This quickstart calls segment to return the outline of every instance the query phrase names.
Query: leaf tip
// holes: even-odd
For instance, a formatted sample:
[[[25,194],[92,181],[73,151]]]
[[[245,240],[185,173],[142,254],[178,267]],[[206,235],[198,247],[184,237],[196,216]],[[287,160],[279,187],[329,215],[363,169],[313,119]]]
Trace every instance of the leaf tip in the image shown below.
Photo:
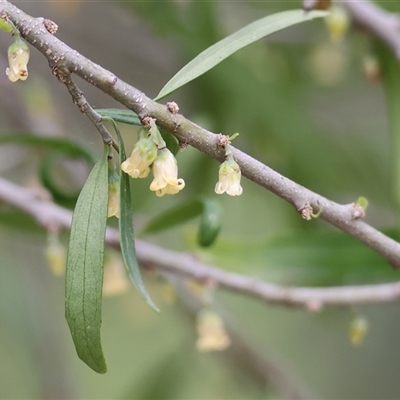
[[[106,372],[107,374],[107,366],[105,366],[104,369],[99,369],[101,370],[97,371],[98,373],[104,375]]]
[[[150,298],[146,298],[145,300],[150,307],[157,313],[160,313],[161,312],[159,308],[157,306]]]
[[[96,359],[89,356],[88,358],[88,354],[84,353],[80,354],[78,353],[79,358],[90,368],[97,373],[101,374],[105,374],[107,371],[107,365],[104,357],[103,354],[97,356]]]

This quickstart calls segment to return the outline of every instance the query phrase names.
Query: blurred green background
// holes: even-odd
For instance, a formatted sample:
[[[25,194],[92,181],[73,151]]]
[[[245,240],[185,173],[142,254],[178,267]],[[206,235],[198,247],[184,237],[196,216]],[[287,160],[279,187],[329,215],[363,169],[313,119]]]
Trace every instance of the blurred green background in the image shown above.
[[[109,371],[104,377],[93,372],[77,358],[64,317],[64,280],[51,272],[44,254],[48,244],[47,233],[3,203],[0,207],[0,398],[5,399],[260,399],[268,398],[387,399],[400,398],[399,351],[400,312],[398,304],[322,310],[318,313],[269,306],[237,294],[215,291],[215,306],[230,328],[232,346],[224,352],[206,353],[197,352],[195,316],[200,306],[195,292],[176,281],[176,300],[171,302],[170,285],[155,271],[143,273],[150,293],[162,311],[159,316],[149,309],[132,288],[122,295],[104,298],[102,338]],[[344,204],[364,195],[370,201],[366,221],[396,237],[399,219],[396,163],[400,149],[396,143],[396,107],[400,94],[396,86],[398,71],[388,52],[363,33],[351,29],[341,43],[332,43],[323,20],[315,20],[285,30],[245,48],[165,100],[175,100],[186,117],[210,130],[227,134],[240,133],[234,145],[291,179],[328,198]],[[320,220],[304,221],[288,204],[249,181],[243,180],[244,194],[239,197],[217,196],[214,192],[219,163],[189,147],[178,155],[179,176],[185,179],[186,187],[179,195],[159,198],[147,189],[151,178],[132,182],[136,230],[160,212],[203,194],[220,201],[224,208],[223,227],[216,245],[203,250],[194,243],[198,220],[147,239],[171,249],[194,252],[195,256],[218,267],[286,285],[336,285],[394,281],[399,277],[380,256]],[[58,38],[153,98],[175,73],[202,50],[250,22],[274,12],[301,7],[300,2],[186,2],[128,1],[124,2],[47,1],[16,4],[29,14],[49,18],[59,24]],[[32,48],[28,81],[11,84],[4,73],[0,75],[0,133],[22,133],[69,138],[86,146],[94,157],[99,157],[103,146],[97,132],[73,104],[65,88],[54,79],[45,59]],[[30,188],[39,185],[37,167],[46,152],[41,149],[7,144],[0,146],[0,169],[3,177]],[[89,171],[83,163],[62,161],[53,173],[68,191],[81,187]],[[355,312],[366,317],[370,325],[364,342],[358,348],[351,345],[347,330]],[[117,103],[84,82],[77,81],[89,102],[96,108],[118,107]],[[389,92],[389,120],[382,81],[365,74],[379,56],[384,80]],[[0,70],[5,71],[10,35],[0,34]],[[121,126],[129,152],[136,136],[133,127]],[[60,236],[66,246],[68,234]]]

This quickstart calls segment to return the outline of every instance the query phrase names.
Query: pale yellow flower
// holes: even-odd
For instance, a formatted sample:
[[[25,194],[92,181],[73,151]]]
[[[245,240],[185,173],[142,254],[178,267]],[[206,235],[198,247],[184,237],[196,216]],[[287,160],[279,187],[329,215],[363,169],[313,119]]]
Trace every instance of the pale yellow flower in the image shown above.
[[[243,190],[240,184],[241,176],[241,171],[239,166],[231,156],[226,161],[221,164],[219,170],[219,180],[215,187],[215,191],[217,194],[221,194],[225,192],[231,196],[237,196],[242,194]]]
[[[130,286],[130,282],[125,269],[121,256],[116,252],[108,250],[105,255],[104,271],[103,288],[103,294],[106,296],[110,296],[119,295],[127,292]]]
[[[215,351],[222,351],[230,347],[231,341],[224,327],[223,321],[219,315],[213,311],[206,309],[204,309],[197,314],[197,325],[198,339],[196,342],[197,349],[202,352]]]
[[[45,256],[47,260],[49,266],[53,274],[57,276],[60,276],[64,274],[66,267],[67,253],[65,247],[59,242],[58,232],[49,232],[48,238],[48,242],[47,246],[45,250]]]
[[[364,317],[360,316],[356,316],[351,322],[349,328],[349,336],[351,343],[355,346],[357,346],[361,345],[364,339],[368,329],[368,322]]]
[[[150,165],[153,163],[157,156],[157,148],[154,142],[151,138],[143,138],[138,141],[135,145],[132,152],[131,156],[125,161],[121,164],[121,168],[124,172],[128,174],[133,178],[144,178],[148,176],[150,169]]]
[[[9,68],[6,69],[6,73],[10,81],[15,82],[19,79],[23,81],[27,79],[28,75],[27,65],[29,60],[29,48],[25,42],[21,40],[18,36],[12,45],[8,49],[8,54]]]
[[[330,9],[330,13],[325,19],[326,25],[328,29],[331,41],[334,43],[338,43],[342,41],[349,28],[350,24],[350,18],[346,10],[342,7],[334,5]]]
[[[152,167],[154,178],[150,186],[150,190],[155,191],[157,196],[160,197],[164,196],[166,194],[176,194],[185,187],[185,183],[182,178],[178,179],[178,171],[177,162],[173,154],[166,148],[159,151],[157,157],[154,162]]]
[[[120,193],[119,184],[118,182],[114,185],[110,185],[109,187],[108,200],[108,217],[110,217],[114,216],[117,218],[121,217],[120,216],[120,211],[119,207]]]

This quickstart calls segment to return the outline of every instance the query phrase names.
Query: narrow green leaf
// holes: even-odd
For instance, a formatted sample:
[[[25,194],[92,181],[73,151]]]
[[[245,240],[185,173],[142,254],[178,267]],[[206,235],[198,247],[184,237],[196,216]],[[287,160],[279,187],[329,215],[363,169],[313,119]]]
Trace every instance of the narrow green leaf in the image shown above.
[[[392,184],[394,191],[396,203],[400,205],[400,117],[399,113],[400,101],[400,69],[398,59],[391,49],[390,49],[383,43],[377,40],[374,43],[375,51],[379,61],[380,73],[385,94],[388,113],[391,137],[391,144],[392,166],[391,176],[393,180]]]
[[[103,117],[107,117],[113,119],[114,121],[132,125],[141,126],[142,126],[142,124],[137,114],[130,110],[120,109],[96,109],[96,113],[97,112]]]
[[[57,163],[66,156],[61,152],[56,151],[49,154],[42,158],[39,168],[39,177],[42,184],[51,194],[54,201],[66,207],[74,208],[78,197],[81,190],[67,191],[61,188],[57,178],[54,178],[53,175],[57,170]],[[89,164],[91,168],[94,165]]]
[[[167,210],[164,212],[151,219],[143,229],[142,228],[141,234],[153,234],[179,225],[200,215],[203,211],[204,206],[202,201],[198,199],[195,199],[176,206]]]
[[[97,162],[87,180],[80,194],[73,214],[67,264],[66,283],[66,307],[65,314],[78,355],[90,368],[99,373],[105,373],[107,369],[102,349],[100,336],[102,299],[104,244],[106,226],[108,198],[108,178],[107,159],[109,152],[109,147],[105,146],[104,154],[101,160]]]
[[[201,216],[200,225],[198,233],[198,241],[199,245],[203,247],[207,247],[213,244],[217,237],[220,231],[222,224],[222,208],[220,203],[210,198],[202,198],[203,206],[203,211]]]
[[[89,165],[93,165],[94,161],[93,156],[87,148],[81,144],[68,138],[43,137],[25,133],[14,133],[10,134],[0,134],[0,144],[16,144],[36,146],[42,149],[53,150],[75,159],[81,158],[88,162]]]
[[[133,220],[133,216],[129,176],[122,172],[120,179],[120,211],[119,226],[121,253],[130,279],[142,297],[150,307],[159,312],[158,308],[152,300],[144,285],[141,275],[136,253],[134,238]],[[113,123],[119,142],[119,164],[126,160],[126,155],[123,141],[118,127],[113,119],[109,117],[104,119]]]
[[[79,192],[68,193],[60,188],[58,182],[53,178],[53,174],[56,168],[55,165],[59,160],[66,157],[74,160],[81,159],[85,161],[91,169],[95,162],[94,158],[88,149],[79,143],[66,138],[42,137],[31,134],[19,133],[13,134],[8,134],[0,135],[0,144],[18,144],[38,147],[41,149],[52,150],[50,153],[42,158],[39,168],[39,177],[44,187],[49,190],[54,200],[58,203],[71,208],[75,205]]]
[[[219,202],[213,199],[205,197],[200,197],[200,198],[189,201],[169,209],[150,220],[141,231],[141,234],[153,234],[179,225],[196,217],[201,216],[198,234],[198,244],[204,247],[210,246],[216,239],[220,231],[222,223],[222,208]]]
[[[161,90],[155,99],[157,101],[208,71],[235,52],[256,41],[275,32],[296,24],[320,17],[326,17],[329,13],[325,11],[318,11],[304,12],[304,10],[290,10],[268,16],[254,22],[246,26],[208,48],[201,53],[180,70]]]

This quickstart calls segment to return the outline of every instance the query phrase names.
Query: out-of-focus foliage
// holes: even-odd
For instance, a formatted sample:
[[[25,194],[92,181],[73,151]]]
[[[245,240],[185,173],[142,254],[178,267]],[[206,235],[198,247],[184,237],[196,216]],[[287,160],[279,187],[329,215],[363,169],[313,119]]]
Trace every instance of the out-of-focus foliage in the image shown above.
[[[390,137],[383,85],[367,81],[363,74],[365,56],[375,57],[375,46],[368,37],[352,29],[341,43],[332,44],[323,21],[312,21],[283,31],[240,51],[166,100],[177,100],[182,114],[208,129],[226,134],[241,133],[233,144],[293,180],[333,200],[348,203],[363,195],[369,200],[366,221],[397,238],[398,174],[392,165],[399,153],[396,141]],[[191,398],[277,398],[276,387],[261,377],[270,370],[255,367],[248,350],[236,355],[234,338],[230,349],[220,354],[199,354],[196,350],[195,310],[190,312],[179,301],[169,306],[165,282],[156,272],[145,273],[147,288],[161,310],[160,316],[151,311],[133,290],[122,296],[103,300],[103,347],[108,356],[108,375],[98,377],[77,359],[64,318],[64,283],[45,266],[46,234],[28,218],[6,205],[0,205],[0,339],[1,353],[0,398],[121,398],[134,399]],[[300,3],[280,2],[101,2],[50,2],[19,4],[28,14],[45,16],[59,23],[59,38],[152,97],[183,66],[203,50],[248,23],[271,13],[300,7]],[[196,257],[225,269],[288,285],[326,285],[368,283],[398,279],[398,273],[376,254],[318,219],[304,222],[291,206],[248,181],[242,180],[244,191],[241,197],[218,196],[224,210],[220,235],[214,246],[200,251],[194,240],[197,221],[148,238],[174,250],[193,251]],[[324,310],[319,314],[269,307],[239,295],[224,293],[216,289],[215,301],[230,310],[221,316],[237,320],[236,329],[261,358],[277,364],[291,376],[285,358],[303,380],[321,398],[381,399],[398,397],[400,352],[398,346],[399,314],[398,305],[361,307],[363,314],[370,327],[362,345],[354,349],[347,336],[352,314],[349,310]],[[103,147],[96,131],[74,107],[67,92],[54,79],[44,58],[32,48],[28,81],[11,85],[4,73],[0,79],[1,133],[28,132],[38,135],[67,137],[80,141],[97,160]],[[130,182],[137,230],[163,211],[203,194],[217,199],[213,189],[218,178],[218,163],[188,147],[178,155],[179,170],[187,185],[178,196],[158,198],[148,190],[150,179]],[[42,157],[41,151],[8,145],[0,145],[0,167],[2,175],[25,186],[38,186],[37,169]],[[78,163],[66,161],[54,168],[54,179],[66,187],[82,187],[88,169]],[[83,83],[86,98],[97,108],[117,108],[118,104]],[[120,125],[128,154],[136,139],[135,127]],[[0,69],[5,71],[9,36],[1,34]],[[384,72],[389,67],[382,50],[378,55]],[[395,10],[396,2],[378,2]],[[399,90],[392,86],[395,99]]]

